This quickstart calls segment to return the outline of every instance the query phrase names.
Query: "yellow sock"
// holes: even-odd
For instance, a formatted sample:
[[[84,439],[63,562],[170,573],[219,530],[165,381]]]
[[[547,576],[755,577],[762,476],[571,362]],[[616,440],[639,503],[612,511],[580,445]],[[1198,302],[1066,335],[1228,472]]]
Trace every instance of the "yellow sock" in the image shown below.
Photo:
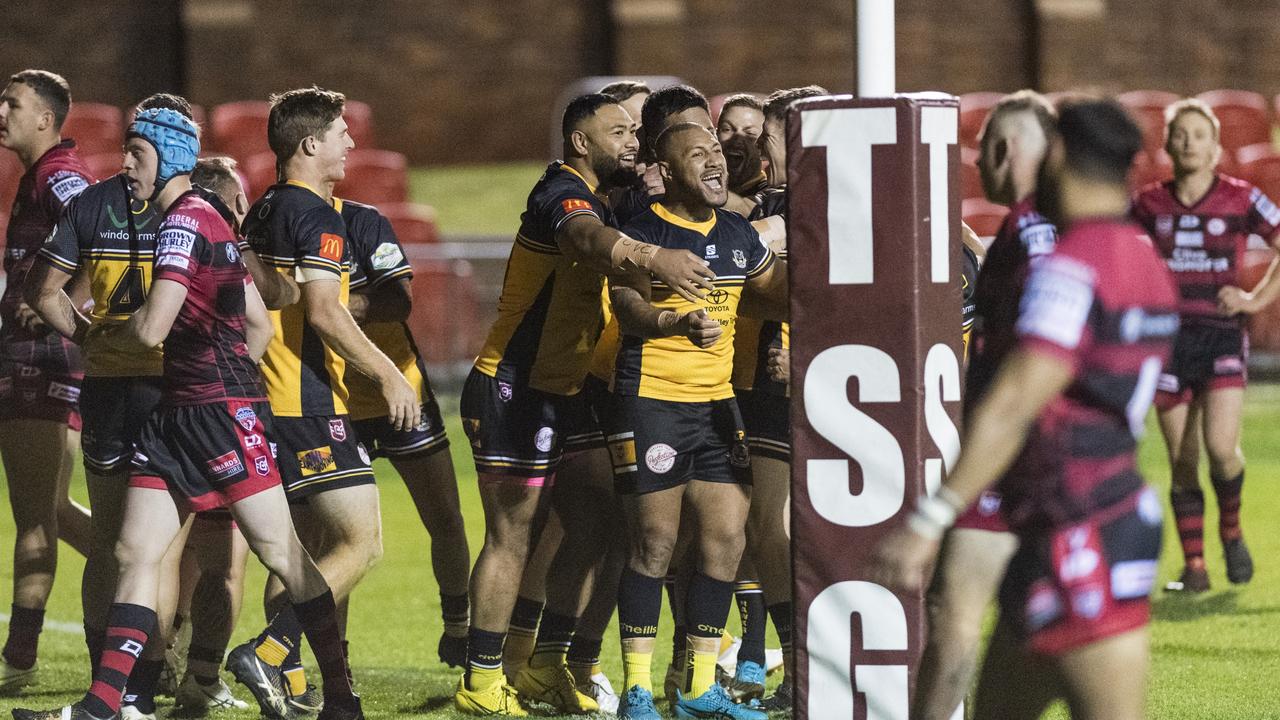
[[[289,694],[296,697],[304,694],[307,690],[307,683],[304,669],[300,667],[285,670],[283,673],[287,681]]]
[[[689,643],[689,648],[687,652],[687,672],[684,697],[689,698],[695,698],[700,696],[708,690],[715,682],[715,671],[718,657],[716,652],[700,652],[693,649],[693,643]]]
[[[493,668],[484,668],[471,665],[468,670],[467,686],[469,690],[475,691],[487,688],[493,685],[505,681],[501,667]]]
[[[590,672],[592,676],[602,674],[602,668],[599,662],[597,662],[591,665]]]
[[[624,675],[624,688],[629,689],[637,685],[651,693],[653,690],[651,676],[652,651],[646,652],[638,652],[624,651],[623,655]]]
[[[271,636],[267,636],[264,640],[259,643],[255,648],[255,653],[259,659],[266,663],[275,667],[279,667],[283,664],[289,653],[289,649],[282,643]]]

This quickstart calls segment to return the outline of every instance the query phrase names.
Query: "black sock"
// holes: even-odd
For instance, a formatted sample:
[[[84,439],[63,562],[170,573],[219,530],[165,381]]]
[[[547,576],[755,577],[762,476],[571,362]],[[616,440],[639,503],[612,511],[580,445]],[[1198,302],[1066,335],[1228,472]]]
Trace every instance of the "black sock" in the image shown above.
[[[469,631],[468,638],[466,681],[469,689],[475,690],[480,689],[472,683],[473,671],[495,672],[501,675],[502,663],[502,652],[506,634],[497,632],[491,632],[472,627]]]
[[[101,628],[95,628],[85,623],[84,629],[85,633],[85,641],[88,652],[91,665],[91,676],[100,663],[103,650],[103,646],[105,638],[105,630]]]
[[[530,660],[531,667],[541,667],[551,664],[559,664],[566,656],[571,645],[578,618],[547,611],[542,615],[533,654]]]
[[[1211,482],[1219,505],[1219,532],[1221,541],[1225,544],[1241,538],[1242,534],[1240,522],[1240,513],[1242,501],[1242,488],[1244,480],[1244,470],[1232,478],[1223,478],[1211,475]]]
[[[689,636],[700,638],[714,638],[718,640],[723,634],[733,596],[734,582],[716,580],[702,573],[696,573],[691,580],[686,595],[686,624]],[[691,692],[694,672],[686,672],[684,691]],[[693,653],[686,650],[687,666],[693,667]]]
[[[207,667],[217,668],[224,660],[224,651],[220,650],[201,647],[193,644],[188,650],[189,666],[191,661],[202,663]],[[216,683],[218,679],[216,672],[213,676],[200,674],[192,672],[193,676],[199,684],[206,686]]]
[[[767,623],[763,593],[759,581],[736,581],[734,596],[739,612],[743,631],[742,640],[737,657],[739,663],[746,661],[754,662],[761,667],[765,667],[765,638]]]
[[[123,694],[148,640],[156,625],[156,614],[152,609],[138,605],[114,602],[109,609],[106,629],[102,634],[100,658],[95,667],[92,685],[80,702],[83,708],[93,715],[102,718],[113,718],[119,711]]]
[[[441,594],[440,600],[442,617],[445,633],[450,635],[461,636],[467,633],[469,622],[469,598],[467,594],[453,595]]]
[[[164,668],[164,660],[154,660],[142,659],[137,662],[127,684],[123,699],[123,704],[133,706],[143,714],[153,714],[155,710],[155,696],[160,676]]]
[[[338,625],[337,612],[332,593],[327,591],[322,595],[307,601],[293,604],[294,612],[316,657],[322,679],[324,701],[327,706],[354,707],[354,697]]]
[[[296,612],[294,605],[286,605],[276,615],[258,637],[255,643],[255,650],[259,658],[265,662],[276,667],[283,667],[289,656],[297,653],[304,633],[303,625]]]
[[[792,602],[782,602],[768,606],[768,612],[773,623],[780,643],[784,650],[789,650],[792,643]]]
[[[536,633],[543,610],[544,602],[520,596],[517,600],[509,624],[509,632],[532,635]]]
[[[599,662],[602,645],[602,638],[589,638],[580,634],[575,634],[570,645],[567,655],[567,663],[570,667],[574,667],[590,669]]]
[[[38,641],[43,625],[45,613],[43,609],[24,608],[15,604],[11,606],[11,614],[8,637],[2,653],[7,664],[24,671],[34,666],[37,658]]]

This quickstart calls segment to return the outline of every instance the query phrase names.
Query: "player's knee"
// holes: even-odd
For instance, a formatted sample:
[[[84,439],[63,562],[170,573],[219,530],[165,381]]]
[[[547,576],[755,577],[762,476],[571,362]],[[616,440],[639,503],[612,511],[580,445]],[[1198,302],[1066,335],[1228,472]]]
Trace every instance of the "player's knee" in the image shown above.
[[[1210,472],[1216,477],[1227,477],[1237,475],[1244,463],[1244,456],[1238,444],[1233,438],[1222,440],[1207,439],[1206,448],[1209,460]]]
[[[665,575],[668,569],[675,547],[675,538],[659,533],[646,533],[634,541],[631,553],[630,564],[633,569],[642,574],[655,577]]]

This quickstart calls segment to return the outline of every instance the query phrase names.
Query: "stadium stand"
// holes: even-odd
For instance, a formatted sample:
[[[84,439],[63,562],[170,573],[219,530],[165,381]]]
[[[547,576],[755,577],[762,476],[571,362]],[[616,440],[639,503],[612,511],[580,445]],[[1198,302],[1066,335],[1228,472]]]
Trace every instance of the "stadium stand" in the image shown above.
[[[1268,197],[1273,199],[1280,198],[1280,154],[1276,153],[1269,145],[1260,144],[1243,148],[1241,152],[1238,172],[1239,176],[1261,189]]]
[[[211,139],[211,150],[230,155],[238,159],[244,159],[260,152],[269,152],[270,148],[267,143],[267,124],[270,106],[266,101],[237,101],[218,105],[213,108],[210,116],[211,124],[208,135]]]
[[[434,244],[440,241],[434,210],[431,206],[415,203],[389,203],[379,206],[379,210],[391,223],[397,237],[402,244]]]
[[[1158,152],[1164,145],[1164,108],[1181,98],[1177,94],[1161,90],[1134,90],[1120,94],[1116,99],[1131,112],[1143,133],[1144,147],[1148,153]]]
[[[102,103],[77,101],[73,103],[62,128],[62,137],[74,139],[81,155],[112,152],[119,153],[121,149],[124,130],[124,114],[119,107]]]
[[[977,166],[978,150],[962,146],[960,167],[961,181],[961,198],[986,198],[982,187],[981,174]]]
[[[1008,213],[1008,207],[992,203],[985,199],[971,197],[963,200],[962,205],[962,216],[964,221],[979,237],[985,245],[989,245],[994,238]]]
[[[977,148],[982,126],[987,115],[994,106],[1004,95],[1003,93],[989,92],[974,92],[961,95],[960,100],[959,132],[958,137],[961,148]]]
[[[337,186],[336,192],[339,196],[374,205],[407,201],[408,189],[407,159],[403,154],[392,151],[357,148],[349,152],[346,164],[346,179]]]
[[[276,159],[273,153],[267,151],[253,154],[241,160],[239,168],[244,179],[247,184],[247,194],[252,198],[259,196],[276,181]]]
[[[355,143],[356,148],[377,148],[374,132],[372,109],[368,104],[357,100],[347,99],[343,116],[348,125],[348,133]]]
[[[1266,143],[1271,141],[1271,126],[1268,104],[1262,95],[1253,91],[1222,89],[1201,93],[1197,97],[1211,107],[1221,120],[1221,144],[1225,150],[1232,153],[1245,146],[1258,143]]]

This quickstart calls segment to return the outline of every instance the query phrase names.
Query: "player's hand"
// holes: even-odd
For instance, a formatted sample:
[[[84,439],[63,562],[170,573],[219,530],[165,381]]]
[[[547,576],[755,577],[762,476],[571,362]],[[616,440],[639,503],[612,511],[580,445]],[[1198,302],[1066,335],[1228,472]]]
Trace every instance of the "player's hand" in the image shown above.
[[[698,309],[682,316],[678,323],[679,332],[686,337],[696,346],[704,349],[712,347],[719,339],[724,331],[719,322],[708,317],[704,309]]]
[[[928,579],[927,574],[936,558],[940,545],[939,541],[923,537],[904,524],[894,530],[879,542],[873,552],[870,570],[872,580],[890,589],[903,592],[921,591]]]
[[[647,165],[644,169],[642,176],[644,181],[645,189],[649,196],[660,196],[665,194],[665,185],[662,179],[660,169],[657,163]]]
[[[46,327],[46,325],[36,312],[24,302],[19,304],[15,312],[15,320],[20,326],[29,332],[33,333]]]
[[[770,348],[768,354],[766,369],[768,375],[772,380],[782,383],[789,384],[790,380],[789,369],[790,371],[789,350],[785,348]]]
[[[1252,294],[1234,286],[1225,286],[1218,291],[1218,312],[1227,317],[1242,313],[1248,314],[1255,311]]]
[[[399,431],[410,431],[418,424],[421,413],[421,408],[418,394],[408,382],[401,373],[397,372],[381,385],[381,390],[388,407],[388,419],[393,428]]]
[[[649,271],[652,276],[672,289],[683,298],[691,302],[701,300],[714,286],[712,281],[716,276],[705,260],[686,250],[657,248],[649,263]]]

